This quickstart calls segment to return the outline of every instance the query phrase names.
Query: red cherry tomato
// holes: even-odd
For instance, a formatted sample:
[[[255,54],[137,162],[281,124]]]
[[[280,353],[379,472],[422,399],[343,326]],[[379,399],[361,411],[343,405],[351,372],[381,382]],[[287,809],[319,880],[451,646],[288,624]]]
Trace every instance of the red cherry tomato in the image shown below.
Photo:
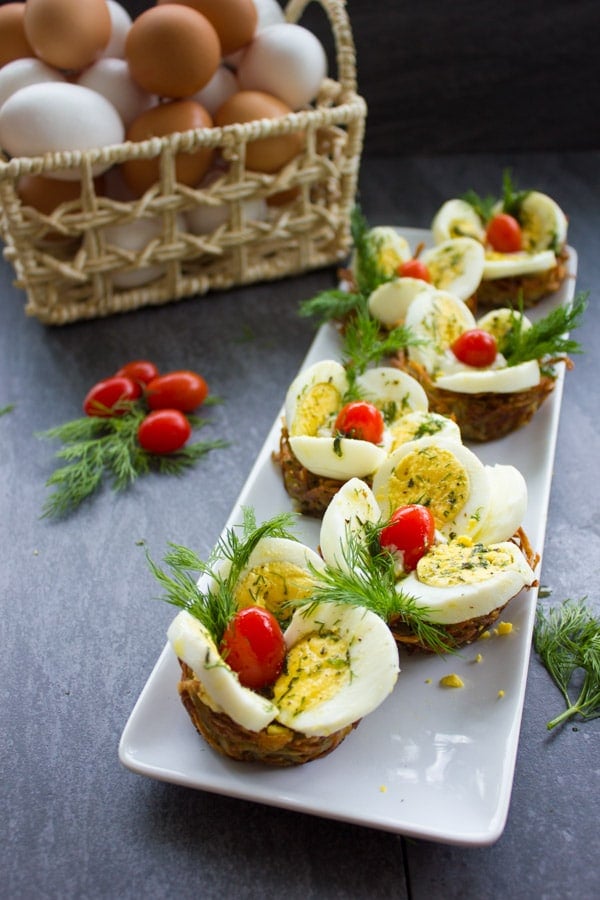
[[[135,360],[129,362],[124,365],[116,372],[116,376],[124,376],[130,378],[134,381],[145,385],[158,376],[159,372],[157,367],[153,362],[146,360]]]
[[[141,447],[148,452],[159,454],[167,454],[181,449],[190,437],[191,433],[191,426],[185,415],[181,411],[174,409],[161,409],[149,413],[142,421],[138,429],[137,436]]]
[[[103,380],[95,384],[88,392],[84,400],[83,408],[86,415],[94,417],[110,417],[124,414],[127,410],[123,406],[123,401],[133,401],[141,395],[141,386],[131,379],[123,376],[115,376]]]
[[[417,258],[414,258],[401,263],[397,270],[397,274],[402,277],[410,277],[422,280],[428,283],[431,283],[431,276],[427,266],[423,261]]]
[[[491,365],[495,360],[497,353],[497,342],[494,335],[482,329],[475,328],[464,332],[451,344],[451,350],[459,361],[472,367],[481,368]]]
[[[251,689],[260,689],[274,682],[282,670],[286,652],[286,646],[281,628],[272,613],[262,607],[250,606],[239,610],[227,626],[222,639],[220,650],[229,665],[238,675],[241,684]]]
[[[517,219],[506,213],[499,213],[489,221],[486,231],[486,236],[487,240],[494,250],[498,252],[507,253],[515,252],[522,249],[522,238],[521,227]]]
[[[173,408],[185,412],[192,412],[203,403],[208,394],[208,385],[202,376],[190,370],[177,370],[154,378],[146,385],[146,397],[148,405],[151,409]]]
[[[414,570],[419,560],[427,552],[434,542],[435,536],[435,523],[433,515],[428,507],[418,504],[412,504],[398,508],[392,515],[387,525],[380,531],[380,546],[395,555],[400,555],[404,570],[408,572]]]
[[[364,401],[352,401],[344,406],[339,412],[334,426],[336,431],[346,437],[367,441],[376,444],[380,443],[383,437],[384,421],[381,411],[371,403]]]

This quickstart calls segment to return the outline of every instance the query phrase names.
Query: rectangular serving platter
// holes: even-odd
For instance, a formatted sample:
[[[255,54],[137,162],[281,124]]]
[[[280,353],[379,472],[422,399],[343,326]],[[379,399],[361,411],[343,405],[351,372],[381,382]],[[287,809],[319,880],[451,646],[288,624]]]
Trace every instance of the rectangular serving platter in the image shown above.
[[[171,648],[166,644],[127,722],[119,744],[119,759],[126,768],[151,778],[232,797],[429,840],[465,846],[487,846],[500,838],[508,815],[519,737],[538,590],[532,589],[512,600],[502,618],[513,625],[509,634],[501,635],[496,632],[451,656],[408,656],[401,650],[401,673],[394,691],[376,711],[367,716],[331,755],[303,766],[281,769],[228,760],[211,750],[197,734],[177,694],[179,667]],[[511,463],[523,473],[528,487],[528,510],[523,524],[534,549],[542,555],[564,379],[562,364],[553,392],[528,426],[498,441],[470,446],[486,464]],[[242,506],[253,507],[259,522],[293,508],[271,454],[278,448],[282,418],[277,416],[223,531],[242,523]],[[302,366],[306,367],[321,359],[340,358],[340,344],[337,332],[330,324],[320,328]],[[574,297],[577,254],[569,247],[569,274],[559,292],[526,314],[535,319]],[[300,515],[294,533],[313,548],[318,547],[319,521]],[[420,242],[432,243],[429,231],[398,227],[413,248]],[[441,676],[456,672],[465,684],[460,690],[440,687]]]

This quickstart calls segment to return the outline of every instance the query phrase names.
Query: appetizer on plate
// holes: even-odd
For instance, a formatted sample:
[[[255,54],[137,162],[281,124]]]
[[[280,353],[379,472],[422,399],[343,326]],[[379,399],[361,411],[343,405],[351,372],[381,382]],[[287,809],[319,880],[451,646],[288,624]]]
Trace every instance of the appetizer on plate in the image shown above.
[[[476,292],[477,304],[482,307],[493,308],[519,303],[525,308],[532,306],[558,289],[566,276],[568,220],[565,214],[556,201],[546,194],[535,190],[515,190],[509,172],[504,173],[502,198],[480,197],[473,191],[467,192],[463,197],[450,199],[443,204],[434,217],[432,224],[433,239],[437,245],[460,236],[476,242],[484,248],[485,255],[481,282]]]
[[[397,646],[385,622],[369,608],[315,603],[312,595],[325,566],[318,554],[294,538],[288,530],[291,515],[281,514],[257,527],[252,511],[245,509],[242,534],[228,530],[206,564],[190,550],[174,545],[164,560],[172,572],[168,574],[149,559],[150,567],[166,593],[165,599],[181,608],[168,629],[168,639],[182,667],[178,692],[194,726],[211,747],[229,758],[278,766],[300,765],[330,753],[393,690],[399,671]],[[197,583],[192,574],[201,575]]]
[[[496,621],[507,604],[524,589],[536,583],[534,570],[537,560],[521,528],[511,532],[516,519],[509,500],[512,492],[521,505],[523,486],[516,472],[473,471],[458,478],[468,503],[454,515],[454,488],[441,492],[440,466],[447,465],[445,448],[433,463],[427,484],[421,485],[421,502],[409,502],[391,503],[393,491],[388,490],[381,506],[374,491],[362,480],[350,479],[331,502],[322,520],[321,551],[330,572],[337,568],[345,578],[343,595],[349,603],[360,601],[385,618],[399,646],[409,651],[446,652],[473,642]],[[485,512],[480,522],[476,504],[481,501]],[[460,473],[460,461],[453,467]],[[395,476],[388,473],[388,483]],[[495,488],[488,483],[496,479]]]
[[[281,467],[285,488],[302,513],[320,516],[341,485],[351,477],[371,478],[397,446],[422,434],[447,433],[461,440],[458,428],[452,420],[429,412],[426,393],[419,383],[409,375],[392,366],[372,367],[359,375],[336,360],[323,360],[301,371],[287,390],[279,450],[274,459]]]

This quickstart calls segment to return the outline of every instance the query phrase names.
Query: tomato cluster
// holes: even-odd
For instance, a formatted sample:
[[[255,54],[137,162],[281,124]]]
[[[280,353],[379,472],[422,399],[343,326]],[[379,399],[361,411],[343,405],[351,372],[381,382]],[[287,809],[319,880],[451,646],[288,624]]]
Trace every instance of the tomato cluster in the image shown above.
[[[172,453],[182,448],[190,437],[192,428],[187,414],[194,412],[205,400],[208,394],[208,385],[202,376],[190,370],[176,370],[161,375],[155,364],[147,360],[135,360],[125,364],[112,376],[96,383],[88,392],[83,403],[85,415],[97,417],[111,417],[124,415],[131,411],[133,401],[141,401],[148,412],[139,425],[137,436],[140,446],[148,452],[159,454]]]

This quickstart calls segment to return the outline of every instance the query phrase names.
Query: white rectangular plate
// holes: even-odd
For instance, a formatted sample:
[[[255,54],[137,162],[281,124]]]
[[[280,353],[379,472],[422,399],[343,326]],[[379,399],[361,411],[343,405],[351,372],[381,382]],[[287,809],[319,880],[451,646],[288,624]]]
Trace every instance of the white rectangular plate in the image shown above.
[[[231,761],[212,751],[198,735],[177,695],[179,667],[171,648],[166,645],[131,714],[120,741],[119,759],[130,770],[156,779],[265,804],[436,841],[462,845],[491,845],[502,833],[508,813],[522,713],[537,593],[534,589],[517,597],[505,611],[504,620],[513,623],[511,634],[493,636],[449,657],[401,657],[401,673],[393,694],[329,756],[296,768],[278,769]],[[485,463],[511,463],[521,470],[528,484],[529,504],[524,526],[534,548],[541,554],[543,547],[565,367],[561,366],[554,392],[529,424],[505,439],[472,447]],[[277,417],[225,528],[241,524],[241,506],[253,506],[259,523],[292,506],[270,454],[278,448],[281,420]],[[339,357],[340,347],[336,332],[329,324],[320,329],[303,365],[307,366],[320,359]],[[569,276],[558,294],[528,314],[532,319],[545,314],[554,306],[573,299],[577,256],[569,249]],[[316,549],[320,523],[302,516],[294,533]],[[421,241],[430,242],[429,231],[399,227],[413,248]],[[441,676],[456,672],[466,686],[455,690],[438,686]]]

